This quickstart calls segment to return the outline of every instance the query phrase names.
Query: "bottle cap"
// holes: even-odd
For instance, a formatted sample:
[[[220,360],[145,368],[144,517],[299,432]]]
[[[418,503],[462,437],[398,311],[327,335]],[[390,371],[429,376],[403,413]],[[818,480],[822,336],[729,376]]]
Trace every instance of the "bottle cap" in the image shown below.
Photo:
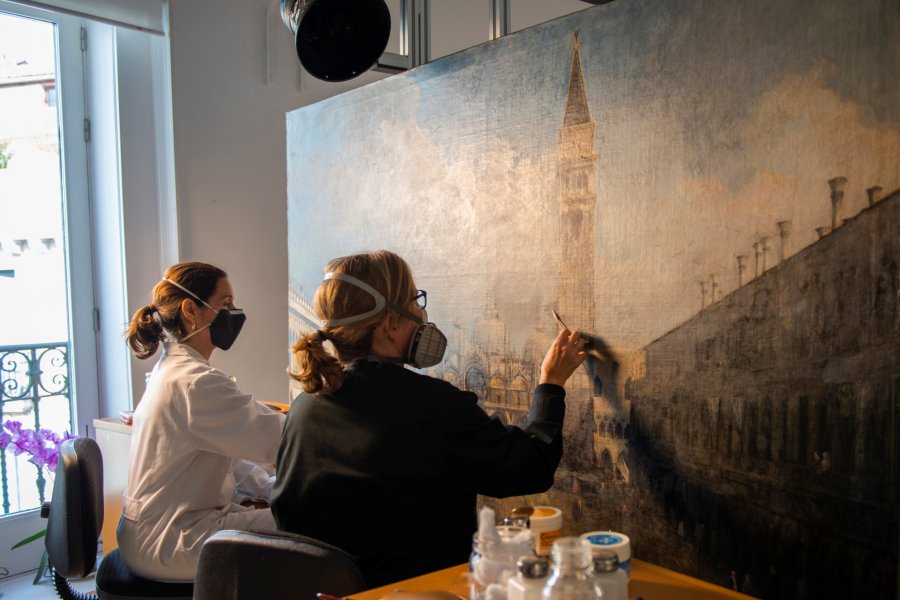
[[[533,555],[524,555],[519,558],[517,562],[517,570],[525,579],[537,579],[545,577],[548,573],[549,569],[549,564],[546,558]]]
[[[564,565],[577,568],[581,568],[588,567],[591,563],[591,546],[588,541],[575,537],[562,537],[555,540],[552,547],[552,555],[555,563],[560,566]]]
[[[515,508],[510,512],[510,516],[514,518],[520,517],[529,518],[535,511],[534,507],[530,506],[521,506]]]
[[[615,571],[619,566],[619,560],[617,554],[611,550],[593,550],[593,563],[595,572],[602,573]]]
[[[631,559],[631,555],[630,540],[628,536],[622,533],[611,531],[593,531],[582,534],[580,537],[589,541],[593,548],[594,553],[603,550],[611,550],[615,552],[619,559],[620,563],[625,563]]]
[[[539,525],[546,529],[562,528],[562,511],[558,508],[550,506],[535,506],[529,518],[532,526]]]
[[[500,523],[501,525],[519,527],[528,528],[530,525],[529,519],[526,517],[504,517]]]

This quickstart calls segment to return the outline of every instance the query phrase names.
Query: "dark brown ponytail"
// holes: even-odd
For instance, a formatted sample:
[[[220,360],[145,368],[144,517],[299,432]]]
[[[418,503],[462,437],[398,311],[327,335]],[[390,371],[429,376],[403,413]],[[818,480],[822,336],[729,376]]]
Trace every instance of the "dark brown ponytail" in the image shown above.
[[[156,310],[153,305],[148,305],[139,309],[134,313],[126,333],[128,343],[137,356],[142,359],[147,358],[155,353],[164,334],[163,328],[154,317]]]

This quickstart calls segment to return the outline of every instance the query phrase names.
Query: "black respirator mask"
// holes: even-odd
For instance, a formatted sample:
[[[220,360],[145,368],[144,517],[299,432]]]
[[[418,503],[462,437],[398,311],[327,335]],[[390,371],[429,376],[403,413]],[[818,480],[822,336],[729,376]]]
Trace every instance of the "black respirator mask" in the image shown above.
[[[242,309],[223,309],[217,312],[215,319],[210,323],[194,331],[179,341],[183,342],[209,327],[211,342],[214,346],[223,350],[229,350],[237,338],[246,320],[246,315]],[[163,278],[164,280],[174,285],[194,298],[210,309],[215,310],[205,301],[183,286],[172,280]]]
[[[375,307],[364,313],[344,318],[323,320],[322,327],[337,327],[365,320],[381,312],[387,307],[420,325],[413,335],[404,362],[416,368],[427,368],[437,365],[442,361],[447,345],[447,338],[434,323],[424,320],[402,307],[387,301],[385,297],[373,287],[355,277],[342,273],[327,272],[323,280],[339,280],[350,284],[363,290],[373,297],[375,301]]]

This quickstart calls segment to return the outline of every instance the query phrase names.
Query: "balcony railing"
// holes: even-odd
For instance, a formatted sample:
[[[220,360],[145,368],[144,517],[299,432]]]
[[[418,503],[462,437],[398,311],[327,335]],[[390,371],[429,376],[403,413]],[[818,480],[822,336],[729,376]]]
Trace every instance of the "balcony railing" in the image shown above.
[[[69,429],[71,421],[71,396],[69,360],[69,346],[67,342],[8,346],[0,346],[0,404],[3,420],[19,420],[27,428]],[[27,462],[27,455],[13,457],[12,453],[0,451],[0,490],[2,494],[2,514],[39,507],[45,498],[45,480],[43,470]]]

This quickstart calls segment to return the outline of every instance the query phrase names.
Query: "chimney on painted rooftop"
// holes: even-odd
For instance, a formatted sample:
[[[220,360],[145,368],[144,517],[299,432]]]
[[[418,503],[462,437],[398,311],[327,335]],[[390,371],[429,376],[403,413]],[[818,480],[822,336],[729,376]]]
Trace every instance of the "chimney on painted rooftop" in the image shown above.
[[[832,222],[831,229],[833,231],[842,226],[844,220],[843,213],[843,207],[844,189],[847,182],[847,177],[836,177],[829,180],[828,183],[831,189],[832,215]]]
[[[755,268],[754,277],[759,277],[762,273],[762,254],[763,250],[761,241],[753,242],[753,246],[755,253]]]
[[[762,247],[762,272],[764,272],[770,268],[770,264],[769,258],[772,252],[771,242],[772,238],[769,236],[763,236],[760,240]]]
[[[744,280],[744,274],[746,270],[747,266],[747,255],[736,255],[739,280],[739,287],[743,286]]]
[[[869,206],[872,206],[876,204],[881,201],[881,197],[882,187],[878,186],[874,186],[867,189],[868,198]]]
[[[777,224],[779,231],[779,235],[780,241],[778,259],[779,263],[783,261],[789,257],[789,246],[790,236],[792,229],[792,225],[791,221],[779,221]]]

